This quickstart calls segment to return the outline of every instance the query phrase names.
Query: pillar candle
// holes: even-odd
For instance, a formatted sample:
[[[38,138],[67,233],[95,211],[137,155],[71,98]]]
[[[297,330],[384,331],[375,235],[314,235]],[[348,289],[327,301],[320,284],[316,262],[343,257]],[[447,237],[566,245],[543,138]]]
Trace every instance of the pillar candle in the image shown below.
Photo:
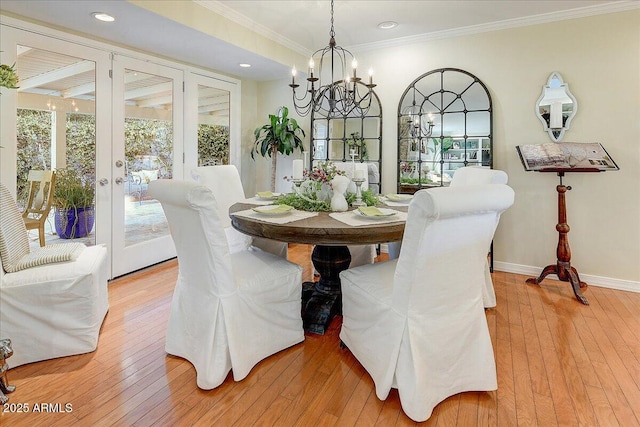
[[[562,112],[562,102],[552,102],[550,108],[550,127],[553,129],[560,129],[563,127]]]
[[[303,178],[303,160],[301,159],[295,159],[297,160],[293,160],[293,179],[300,180]]]

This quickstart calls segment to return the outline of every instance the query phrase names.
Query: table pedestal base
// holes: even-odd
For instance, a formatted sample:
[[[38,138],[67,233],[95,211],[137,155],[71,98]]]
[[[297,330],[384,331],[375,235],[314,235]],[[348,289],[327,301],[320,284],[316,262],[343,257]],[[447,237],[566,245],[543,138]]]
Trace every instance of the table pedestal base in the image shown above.
[[[316,245],[312,253],[312,263],[320,275],[319,282],[303,282],[302,299],[302,312],[303,324],[305,331],[317,334],[324,334],[334,316],[341,313],[342,303],[339,273],[347,269],[351,261],[350,252],[346,246],[330,246]]]

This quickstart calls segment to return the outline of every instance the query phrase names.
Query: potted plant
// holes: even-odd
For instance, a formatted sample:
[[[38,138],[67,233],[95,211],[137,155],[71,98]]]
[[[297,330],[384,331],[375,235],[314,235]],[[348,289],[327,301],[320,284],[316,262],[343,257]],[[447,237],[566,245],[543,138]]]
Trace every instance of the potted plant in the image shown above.
[[[92,230],[94,223],[94,209],[95,191],[94,184],[83,178],[79,171],[73,168],[69,168],[56,170],[56,180],[53,195],[52,203],[55,208],[55,228],[59,237],[66,239],[83,237],[88,235]]]
[[[0,87],[5,87],[9,89],[17,89],[18,80],[19,80],[17,75],[15,71],[15,64],[11,66],[5,64],[1,64],[0,67]]]
[[[5,64],[0,64],[0,87],[4,87],[10,89],[18,89],[17,83],[18,84],[19,79],[15,70],[15,64],[9,66]],[[4,148],[1,146],[0,144],[0,148]]]
[[[275,191],[275,183],[277,159],[277,154],[280,153],[288,155],[292,153],[297,149],[304,152],[303,142],[299,134],[303,137],[305,136],[304,130],[298,125],[296,120],[288,117],[288,109],[282,106],[277,115],[269,115],[269,123],[261,127],[256,128],[254,132],[255,138],[255,144],[251,152],[251,156],[253,160],[256,152],[265,157],[269,156],[272,160],[271,181],[271,191]]]

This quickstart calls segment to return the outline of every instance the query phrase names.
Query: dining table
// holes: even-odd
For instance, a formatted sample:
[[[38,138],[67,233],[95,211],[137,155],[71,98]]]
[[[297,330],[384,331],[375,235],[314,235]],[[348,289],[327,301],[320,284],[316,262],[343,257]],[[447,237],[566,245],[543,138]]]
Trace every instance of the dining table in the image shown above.
[[[347,245],[363,245],[378,244],[402,240],[408,211],[408,202],[400,203],[389,202],[379,209],[390,215],[375,217],[364,217],[354,207],[345,212],[310,212],[293,210],[281,215],[272,215],[256,212],[256,197],[231,206],[229,211],[232,227],[244,234],[290,243],[315,244],[311,258],[314,267],[319,274],[319,279],[314,282],[306,282],[302,284],[302,318],[305,331],[316,334],[324,334],[333,318],[341,313],[342,308],[341,287],[339,274],[350,266],[351,256]]]

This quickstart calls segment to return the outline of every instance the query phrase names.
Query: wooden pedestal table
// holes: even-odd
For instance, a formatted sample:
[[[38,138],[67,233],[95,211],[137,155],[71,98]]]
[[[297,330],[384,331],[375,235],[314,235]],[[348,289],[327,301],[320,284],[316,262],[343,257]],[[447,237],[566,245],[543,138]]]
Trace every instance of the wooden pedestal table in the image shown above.
[[[559,235],[557,249],[557,263],[545,267],[538,278],[528,278],[525,283],[540,284],[548,274],[556,274],[561,281],[570,282],[574,293],[577,300],[586,305],[590,305],[587,299],[582,293],[582,289],[586,290],[587,284],[581,281],[577,270],[571,266],[571,252],[568,239],[568,234],[570,228],[567,222],[565,194],[572,187],[563,185],[562,180],[565,172],[601,172],[597,169],[587,168],[574,168],[570,169],[558,168],[547,168],[539,170],[542,172],[556,172],[560,180],[560,184],[556,188],[558,195],[558,222],[556,229]]]
[[[372,221],[371,225],[354,227],[330,217],[328,212],[321,212],[316,216],[283,224],[270,223],[259,219],[242,216],[230,215],[232,227],[245,234],[290,243],[315,244],[312,254],[312,262],[320,277],[318,282],[307,282],[303,284],[302,297],[302,314],[304,327],[307,332],[324,334],[334,316],[340,314],[342,306],[341,289],[339,274],[348,268],[351,258],[347,245],[359,245],[385,243],[402,240],[405,222],[379,223]],[[230,214],[255,207],[253,205],[238,203],[230,207]],[[392,208],[406,213],[407,208],[402,207]]]

